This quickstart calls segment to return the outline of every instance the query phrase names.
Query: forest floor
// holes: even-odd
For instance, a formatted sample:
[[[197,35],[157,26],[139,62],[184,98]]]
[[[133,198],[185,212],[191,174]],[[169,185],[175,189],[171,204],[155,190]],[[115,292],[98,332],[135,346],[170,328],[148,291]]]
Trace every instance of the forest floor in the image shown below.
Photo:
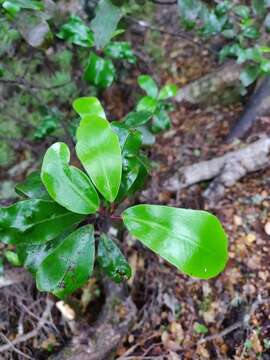
[[[165,262],[130,238],[123,243],[123,248],[133,269],[133,275],[128,284],[132,298],[138,309],[137,320],[116,351],[115,359],[127,360],[156,359],[231,359],[235,360],[254,359],[270,359],[270,262],[269,258],[270,224],[270,169],[250,174],[226,191],[225,196],[211,209],[201,194],[207,183],[196,185],[178,192],[171,193],[163,190],[163,184],[181,167],[223,154],[234,146],[225,143],[226,136],[243,109],[241,104],[225,106],[219,105],[200,108],[175,104],[175,110],[172,114],[172,129],[158,137],[150,155],[156,166],[144,192],[138,201],[198,209],[207,209],[218,215],[227,231],[229,239],[229,261],[222,275],[208,281],[195,280],[181,274]],[[146,31],[135,35],[138,45],[138,50],[148,62],[147,52],[157,54],[154,63],[148,64],[161,84],[170,81],[182,86],[213,70],[218,65],[208,52],[176,37]],[[20,326],[31,328],[32,323],[25,324],[20,302],[28,303],[27,312],[37,305],[40,315],[44,309],[44,295],[38,295],[29,278],[26,284],[18,284],[2,291],[0,313],[2,330],[9,326],[8,339],[12,340],[22,330]],[[51,323],[55,324],[41,336],[32,338],[19,346],[17,351],[8,352],[6,359],[25,358],[18,351],[28,354],[31,347],[39,354],[34,359],[45,359],[49,352],[62,347],[69,340],[70,330],[53,304]],[[104,103],[114,118],[121,117],[132,103],[132,90],[137,69],[123,82],[104,94]],[[86,287],[97,294],[86,308],[93,320],[100,305],[98,284],[92,280]],[[269,130],[269,119],[264,118],[254,126],[249,137],[243,141],[249,142]],[[3,169],[0,174],[2,181],[19,180],[18,176]],[[152,49],[145,49],[144,36],[150,38]],[[18,163],[23,160],[18,154]],[[51,298],[54,304],[58,300]]]

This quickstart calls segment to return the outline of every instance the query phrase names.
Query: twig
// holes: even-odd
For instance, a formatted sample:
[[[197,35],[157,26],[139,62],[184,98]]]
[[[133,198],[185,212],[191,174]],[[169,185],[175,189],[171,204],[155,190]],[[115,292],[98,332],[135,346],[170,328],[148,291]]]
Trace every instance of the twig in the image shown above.
[[[14,351],[20,355],[28,359],[32,359],[31,357],[25,354],[15,347],[13,343],[1,332],[0,331],[0,335],[3,339],[3,340],[7,342],[8,344],[12,349]]]
[[[11,350],[12,349],[14,350],[15,345],[22,343],[20,342],[25,342],[36,336],[44,325],[45,325],[50,314],[52,306],[53,306],[53,302],[47,299],[46,307],[41,318],[40,319],[35,329],[23,335],[17,337],[12,341],[7,341],[8,343],[4,345],[0,346],[0,353]]]

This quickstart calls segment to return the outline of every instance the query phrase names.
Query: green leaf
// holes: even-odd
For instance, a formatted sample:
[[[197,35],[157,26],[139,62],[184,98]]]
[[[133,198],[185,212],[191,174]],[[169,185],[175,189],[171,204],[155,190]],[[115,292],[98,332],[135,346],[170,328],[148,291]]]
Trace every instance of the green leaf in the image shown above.
[[[213,215],[204,211],[198,211],[186,209],[181,209],[164,206],[152,205],[138,205],[124,210],[123,217],[123,221],[132,235],[137,238],[146,246],[185,273],[191,276],[206,279],[213,277],[220,273],[224,268],[228,258],[228,253],[227,249],[228,243],[226,235],[218,219]]]
[[[85,73],[84,77],[87,82],[100,88],[105,88],[110,87],[116,77],[116,74],[114,66],[111,60],[102,58],[93,53],[91,53]]]
[[[21,264],[18,256],[16,252],[7,250],[6,252],[5,250],[5,256],[7,260],[8,260],[10,264],[16,267],[21,266]]]
[[[39,266],[42,262],[54,249],[67,235],[63,235],[44,244],[26,244],[26,243],[16,246],[16,250],[18,254],[19,259],[24,267],[34,275],[37,271]]]
[[[136,58],[132,50],[130,43],[126,42],[111,42],[105,47],[104,52],[107,57],[111,57],[112,59],[121,60],[126,60],[132,64],[136,64]]]
[[[91,27],[94,33],[95,44],[98,49],[104,48],[106,44],[110,41],[113,36],[115,31],[117,28],[118,23],[124,14],[121,8],[116,6],[109,0],[100,0],[97,6],[96,11],[96,15],[91,23]]]
[[[120,250],[116,244],[109,238],[104,234],[102,234],[99,241],[98,250],[97,260],[102,270],[112,279],[117,283],[121,283],[121,282],[130,278],[132,274],[131,268]]]
[[[237,5],[233,7],[233,10],[235,14],[242,18],[248,18],[250,14],[250,8],[249,6],[241,5]]]
[[[264,73],[266,74],[270,74],[270,60],[266,59],[262,59],[260,66],[260,70]]]
[[[52,145],[46,152],[43,161],[41,172],[41,178],[43,183],[51,197],[58,203],[70,211],[81,214],[94,214],[99,207],[99,198],[95,189],[87,175],[79,169],[73,166],[69,166],[70,157],[70,153],[67,145],[59,142]]]
[[[58,297],[63,298],[70,294],[83,285],[87,281],[93,270],[95,251],[94,231],[93,226],[88,225],[78,229],[62,241],[42,262],[38,268],[36,275],[37,286],[40,291],[45,291],[52,292]]]
[[[100,117],[86,115],[81,121],[76,135],[77,139],[76,151],[79,158],[94,184],[107,201],[113,202],[117,195],[119,188],[121,179],[122,167],[121,149],[118,137],[111,127],[108,121]]]
[[[265,14],[269,5],[269,1],[265,0],[252,0],[252,8],[255,14],[260,17],[262,18]]]
[[[124,122],[126,125],[127,126],[132,128],[146,124],[151,118],[153,116],[152,112],[146,111],[137,111],[139,112],[134,111],[132,112],[131,112],[124,118]]]
[[[139,102],[136,107],[137,112],[146,111],[152,113],[154,113],[158,104],[158,100],[152,97],[148,96],[144,96]]]
[[[86,115],[91,115],[98,116],[102,118],[106,119],[106,116],[103,108],[99,100],[95,97],[80,97],[82,98],[77,98],[73,103],[73,107],[76,112],[82,117]]]
[[[81,215],[70,212],[53,201],[48,201],[36,199],[32,199],[28,200],[24,200],[8,207],[0,208],[0,238],[2,242],[11,244],[30,243],[44,243],[52,240],[68,229],[81,222],[84,217]]]
[[[198,323],[197,322],[194,326],[194,331],[199,334],[206,334],[208,333],[208,329],[205,325]]]
[[[7,1],[2,1],[2,6],[11,16],[15,16],[19,11],[23,9],[40,11],[44,9],[44,5],[43,5],[42,1],[36,0],[5,0]]]
[[[171,125],[170,117],[169,116],[167,112],[167,111],[162,108],[158,108],[154,115],[152,124],[151,128],[153,133],[157,133],[170,129]]]
[[[28,175],[25,181],[16,185],[15,190],[19,195],[25,196],[29,198],[36,199],[38,199],[51,200],[51,199],[46,190],[41,180],[40,173],[39,171],[35,171]]]
[[[158,98],[160,100],[165,100],[172,97],[176,96],[178,88],[177,87],[175,84],[167,84],[161,89]]]
[[[250,65],[241,70],[240,79],[244,87],[247,87],[252,84],[256,80],[260,73],[260,66],[258,65]]]
[[[48,135],[52,134],[57,128],[59,123],[57,117],[50,115],[48,115],[44,117],[41,124],[34,133],[33,135],[35,140],[41,140],[45,139]]]
[[[141,88],[147,93],[147,95],[153,98],[156,98],[158,95],[158,88],[156,83],[151,76],[147,75],[142,75],[138,77],[138,83]]]
[[[57,37],[64,40],[77,45],[90,48],[94,45],[94,35],[90,28],[84,24],[83,20],[78,16],[74,15],[72,15],[66,23],[61,27],[60,32],[57,33]]]

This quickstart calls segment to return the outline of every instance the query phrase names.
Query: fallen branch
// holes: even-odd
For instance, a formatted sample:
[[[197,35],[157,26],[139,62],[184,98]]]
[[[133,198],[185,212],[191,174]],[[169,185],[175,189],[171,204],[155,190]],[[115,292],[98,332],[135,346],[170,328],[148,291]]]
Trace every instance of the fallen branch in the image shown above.
[[[241,65],[234,62],[229,61],[224,65],[220,67],[215,71],[210,73],[203,77],[188,84],[180,89],[175,99],[177,103],[203,104],[207,105],[215,103],[226,102],[230,99],[235,102],[239,97],[234,95],[238,93],[240,95],[240,80]]]
[[[249,173],[268,167],[270,164],[270,138],[266,137],[251,144],[241,149],[229,152],[222,156],[213,159],[188,166],[182,169],[179,174],[170,179],[165,185],[166,189],[169,191],[177,191],[185,187],[207,180],[214,179],[213,181],[203,194],[210,202],[215,202],[223,196],[226,188],[233,186],[237,181]]]

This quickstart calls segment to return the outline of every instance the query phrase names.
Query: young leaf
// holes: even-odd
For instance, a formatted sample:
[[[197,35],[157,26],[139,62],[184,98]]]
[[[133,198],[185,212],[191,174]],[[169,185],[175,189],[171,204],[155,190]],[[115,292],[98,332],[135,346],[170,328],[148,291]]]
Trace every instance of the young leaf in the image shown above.
[[[103,108],[99,100],[95,97],[80,97],[82,98],[77,98],[73,103],[73,107],[76,112],[82,117],[86,115],[91,115],[98,116],[102,118],[106,119],[106,116]]]
[[[15,244],[26,243],[43,243],[52,240],[68,229],[82,221],[84,217],[81,215],[70,212],[53,201],[49,201],[33,199],[18,202],[15,204],[8,207],[0,208],[0,239],[5,243]]]
[[[5,1],[1,1],[1,4],[4,9],[11,15],[14,16],[22,9],[33,10],[40,11],[44,9],[44,5],[43,5],[42,1],[36,0],[3,0]]]
[[[70,211],[81,214],[92,214],[96,212],[99,207],[99,198],[95,189],[87,175],[77,168],[69,165],[70,157],[70,153],[67,145],[59,142],[52,145],[46,152],[43,161],[41,172],[41,176],[43,183],[51,197],[58,203]]]
[[[170,84],[166,85],[161,89],[159,94],[158,97],[159,100],[165,100],[170,98],[176,96],[178,90],[176,85],[174,84]]]
[[[40,173],[39,171],[35,171],[28,175],[25,181],[16,185],[15,190],[17,194],[28,197],[28,198],[37,199],[51,200],[51,199],[44,186],[41,180]]]
[[[141,88],[147,93],[147,95],[153,98],[156,98],[158,95],[158,88],[156,83],[151,76],[147,75],[142,75],[138,77],[138,83]]]
[[[94,264],[95,247],[94,236],[94,230],[92,225],[87,225],[78,229],[62,241],[42,262],[38,268],[36,275],[37,286],[40,291],[45,291],[52,292],[58,297],[63,298],[82,286],[88,279],[92,272]]]
[[[111,60],[102,58],[93,53],[92,52],[89,58],[87,67],[85,71],[85,80],[87,81],[91,84],[96,86],[100,88],[106,88],[110,86],[113,82],[116,76],[116,74],[114,66]]]
[[[69,18],[69,19],[61,28],[57,35],[58,38],[62,39],[74,44],[84,47],[92,47],[94,44],[94,35],[90,28],[84,24],[83,20],[78,16],[74,15]]]
[[[121,18],[124,14],[121,8],[116,6],[109,0],[100,0],[97,6],[96,15],[91,23],[91,27],[94,33],[95,44],[98,49],[104,48],[106,44],[110,41],[113,36],[119,22]]]
[[[228,243],[226,235],[218,219],[213,215],[204,211],[199,211],[154,205],[139,205],[129,208],[123,212],[123,217],[124,223],[133,236],[137,238],[145,245],[182,271],[188,275],[204,279],[213,277],[220,273],[224,268],[228,258],[228,253],[227,249]]]
[[[17,267],[17,266],[21,266],[21,263],[18,256],[16,252],[7,250],[6,252],[5,250],[5,256],[7,260],[8,260],[10,264]]]
[[[132,273],[131,269],[128,263],[120,250],[114,242],[104,234],[102,234],[99,241],[98,249],[98,253],[97,260],[102,270],[112,279],[117,283],[121,283],[121,282],[130,278]]]
[[[76,135],[77,139],[76,152],[79,158],[94,184],[107,201],[113,202],[117,195],[120,185],[122,170],[122,166],[121,149],[118,137],[111,127],[108,121],[100,117],[86,115],[81,121]]]

